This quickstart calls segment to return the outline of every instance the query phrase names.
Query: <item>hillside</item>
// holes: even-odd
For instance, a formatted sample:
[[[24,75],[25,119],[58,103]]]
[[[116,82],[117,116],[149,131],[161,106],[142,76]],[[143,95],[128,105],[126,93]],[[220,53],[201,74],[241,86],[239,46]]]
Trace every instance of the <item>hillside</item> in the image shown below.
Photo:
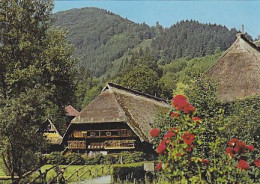
[[[169,63],[177,58],[188,56],[192,58],[199,57],[214,53],[216,49],[219,50],[226,50],[232,43],[235,39],[236,29],[229,30],[224,26],[213,24],[204,24],[194,21],[182,21],[168,28],[164,28],[158,23],[153,28],[145,24],[138,24],[130,21],[108,11],[96,8],[83,8],[81,9],[73,9],[66,11],[55,13],[53,17],[55,21],[54,26],[65,28],[68,32],[68,39],[76,48],[73,55],[80,60],[79,65],[90,70],[93,76],[99,77],[108,72],[116,73],[112,71],[121,69],[122,61],[126,59],[131,53],[133,48],[140,48],[139,43],[148,47],[155,52],[157,60],[161,64]]]
[[[229,30],[224,26],[213,24],[203,24],[196,21],[182,21],[164,30],[163,34],[155,38],[152,43],[152,48],[157,51],[163,63],[168,63],[174,59],[188,56],[192,58],[200,57],[214,53],[216,49],[223,51],[227,49],[235,40],[237,31],[234,29]]]
[[[137,24],[112,13],[105,10],[94,8],[84,8],[80,9],[72,9],[67,11],[59,12],[53,15],[55,21],[53,26],[57,26],[64,28],[68,31],[68,39],[76,48],[74,56],[80,59],[80,65],[90,69],[94,76],[99,76],[107,71],[113,61],[121,57],[125,51],[134,47],[144,40],[152,38],[154,34],[151,28],[145,24]]]

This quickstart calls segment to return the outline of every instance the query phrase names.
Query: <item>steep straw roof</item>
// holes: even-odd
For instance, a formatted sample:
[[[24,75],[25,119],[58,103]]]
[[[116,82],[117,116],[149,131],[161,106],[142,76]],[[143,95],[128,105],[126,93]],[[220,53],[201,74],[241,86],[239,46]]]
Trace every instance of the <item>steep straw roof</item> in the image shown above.
[[[232,101],[236,99],[242,99],[248,96],[260,95],[260,48],[255,45],[248,40],[246,38],[243,34],[239,33],[236,40],[232,45],[221,57],[216,64],[207,71],[206,75],[214,79],[218,79],[219,85],[217,92],[220,100],[224,102],[228,102]]]
[[[106,122],[115,123],[126,122],[130,128],[134,131],[141,141],[149,141],[149,132],[151,129],[151,125],[154,121],[156,114],[160,111],[167,112],[170,107],[168,103],[165,100],[152,96],[117,85],[110,83],[108,83],[99,95],[88,105],[81,111],[79,115],[71,121],[71,124],[78,124],[99,123],[108,123]]]
[[[79,114],[79,113],[75,108],[70,105],[69,105],[65,107],[66,115],[69,116],[78,116]]]
[[[47,127],[48,124],[50,124],[50,126],[51,126],[49,130],[48,131],[50,132],[44,132],[43,135],[47,137],[45,138],[52,144],[60,144],[62,140],[62,137],[59,132],[55,126],[49,118],[46,118],[46,119],[43,125],[43,129]]]

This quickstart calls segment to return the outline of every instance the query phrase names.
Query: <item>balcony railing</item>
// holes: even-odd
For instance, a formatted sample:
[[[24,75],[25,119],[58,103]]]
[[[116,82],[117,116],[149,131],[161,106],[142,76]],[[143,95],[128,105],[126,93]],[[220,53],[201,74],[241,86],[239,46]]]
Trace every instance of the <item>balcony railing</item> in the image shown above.
[[[111,138],[126,137],[130,137],[134,136],[132,130],[122,129],[114,129],[112,130],[90,130],[84,131],[78,130],[74,130],[71,135],[74,138]]]
[[[71,149],[86,149],[86,141],[68,141],[68,148]]]
[[[110,141],[101,142],[97,142],[91,143],[89,146],[88,144],[88,149],[134,149],[135,147],[135,140],[108,140]]]

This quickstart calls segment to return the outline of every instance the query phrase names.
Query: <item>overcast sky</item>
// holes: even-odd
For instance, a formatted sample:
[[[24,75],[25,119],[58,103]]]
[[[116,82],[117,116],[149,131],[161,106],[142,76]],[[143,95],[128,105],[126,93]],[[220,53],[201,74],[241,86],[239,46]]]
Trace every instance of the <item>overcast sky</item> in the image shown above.
[[[260,34],[260,0],[252,1],[249,0],[245,1],[229,1],[225,0],[219,1],[208,0],[202,1],[150,1],[146,0],[142,1],[112,1],[106,0],[102,1],[88,1],[84,0],[78,1],[72,0],[66,1],[60,0],[56,0],[55,5],[54,12],[66,10],[74,8],[91,7],[96,7],[105,9],[113,12],[123,17],[138,23],[144,22],[149,25],[154,26],[157,20],[163,27],[169,27],[179,21],[189,19],[197,20],[203,23],[214,23],[224,25],[230,28],[234,27],[240,30],[243,23],[245,26],[245,31],[247,32],[255,38]]]

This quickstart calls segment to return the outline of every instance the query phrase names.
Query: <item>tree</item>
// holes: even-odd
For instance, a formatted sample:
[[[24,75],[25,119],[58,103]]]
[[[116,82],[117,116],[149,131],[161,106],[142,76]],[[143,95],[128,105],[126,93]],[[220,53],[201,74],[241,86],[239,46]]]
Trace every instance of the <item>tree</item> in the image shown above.
[[[153,95],[157,92],[158,92],[158,76],[156,72],[146,66],[144,66],[140,65],[128,73],[124,75],[121,81],[121,85],[129,88],[132,89],[147,93]]]
[[[61,127],[62,117],[65,115],[64,108],[69,102],[74,92],[73,81],[73,73],[74,61],[71,57],[72,47],[66,40],[64,31],[51,29],[51,19],[50,17],[53,6],[52,0],[37,0],[33,1],[19,0],[1,0],[0,3],[0,141],[1,153],[7,170],[12,178],[12,183],[20,183],[23,174],[36,167],[39,163],[39,157],[36,153],[44,150],[45,142],[43,136],[37,133],[38,128],[45,118],[49,115],[55,116],[57,120],[61,120],[57,127]],[[20,179],[14,179],[16,174]]]

